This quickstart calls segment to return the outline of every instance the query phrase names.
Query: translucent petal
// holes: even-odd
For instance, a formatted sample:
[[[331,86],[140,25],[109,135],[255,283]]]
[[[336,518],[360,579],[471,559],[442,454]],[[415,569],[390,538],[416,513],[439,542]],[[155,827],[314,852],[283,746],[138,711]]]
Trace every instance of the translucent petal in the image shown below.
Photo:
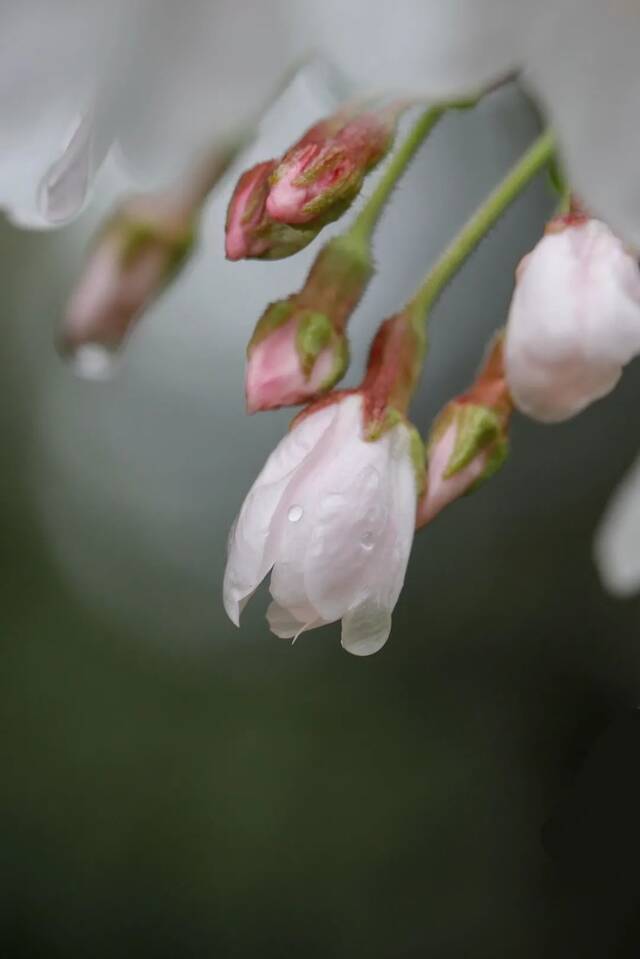
[[[620,596],[629,596],[640,590],[640,457],[628,472],[608,503],[595,537],[594,548],[594,557],[601,577],[606,587],[614,594]]]
[[[637,68],[637,52],[640,45],[640,12],[637,3],[624,0],[564,0],[548,15],[543,30],[538,31],[528,54],[527,81],[540,100],[556,131],[569,169],[572,185],[585,200],[591,210],[607,222],[620,235],[640,249],[640,179],[637,172],[640,153],[640,126],[635,122],[640,106],[640,74]]]
[[[273,526],[278,507],[290,481],[297,468],[313,450],[315,446],[333,420],[335,410],[328,407],[304,419],[284,437],[270,456],[247,496],[235,524],[229,545],[229,552],[223,587],[224,604],[228,615],[237,626],[241,610],[240,603],[252,594],[273,564],[272,552],[267,549],[270,536],[278,532]]]
[[[386,642],[390,634],[392,618],[390,610],[370,601],[366,602],[350,611],[343,617],[342,624],[341,644],[348,652],[358,656],[367,656],[379,651]]]

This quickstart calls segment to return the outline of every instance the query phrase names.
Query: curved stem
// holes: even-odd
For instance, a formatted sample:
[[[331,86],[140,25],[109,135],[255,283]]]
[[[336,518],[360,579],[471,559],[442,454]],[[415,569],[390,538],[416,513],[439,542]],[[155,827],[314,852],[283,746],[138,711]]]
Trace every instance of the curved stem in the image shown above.
[[[347,235],[352,239],[368,244],[385,205],[392,191],[422,144],[435,125],[447,109],[446,104],[429,108],[416,122],[406,138],[391,159],[372,194],[347,231]]]
[[[510,205],[531,181],[552,159],[555,147],[552,133],[548,130],[538,138],[467,222],[429,271],[408,306],[417,313],[424,323],[428,311],[469,256]]]

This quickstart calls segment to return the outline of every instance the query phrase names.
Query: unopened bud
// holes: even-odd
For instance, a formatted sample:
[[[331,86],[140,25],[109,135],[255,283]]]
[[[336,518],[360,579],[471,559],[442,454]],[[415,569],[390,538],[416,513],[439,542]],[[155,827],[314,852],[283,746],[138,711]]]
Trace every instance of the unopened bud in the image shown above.
[[[427,445],[427,473],[426,490],[419,504],[417,525],[426,525],[444,508],[462,496],[474,490],[500,468],[506,458],[508,450],[507,430],[511,409],[511,403],[504,379],[502,364],[502,342],[500,338],[493,346],[486,364],[470,390],[447,404],[434,423]]]
[[[319,232],[320,226],[298,228],[274,221],[266,209],[270,177],[277,165],[277,161],[271,160],[258,164],[241,175],[229,203],[225,228],[225,250],[227,259],[234,261],[248,258],[267,259],[280,259],[293,255],[308,245]]]
[[[636,259],[604,223],[589,218],[578,209],[550,222],[544,236],[518,267],[516,285],[510,308],[505,347],[507,379],[516,405],[523,413],[543,422],[558,422],[574,416],[615,387],[626,364],[640,352],[640,273]]]
[[[348,361],[348,346],[345,330],[350,315],[359,301],[373,272],[369,247],[346,234],[328,242],[317,257],[302,289],[296,294],[270,305],[257,324],[249,346],[246,374],[247,409],[251,412],[307,402],[333,387],[345,373]]]
[[[293,297],[291,302],[284,301],[276,303],[268,308],[257,328],[248,351],[245,386],[248,411],[252,413],[305,402],[330,389],[343,374],[347,364],[347,346],[345,337],[334,330],[329,319],[323,314],[297,308]]]
[[[285,155],[270,176],[270,188],[266,204],[268,213],[274,220],[293,225],[299,225],[323,218],[323,222],[335,219],[343,214],[360,191],[364,178],[387,153],[393,142],[397,117],[402,106],[356,113],[344,111],[322,121],[310,129]]]
[[[195,229],[195,218],[185,218],[158,197],[131,197],[111,218],[98,236],[91,252],[83,274],[70,300],[61,335],[61,348],[74,359],[79,373],[91,377],[100,378],[110,374],[112,356],[120,348],[138,317],[183,265],[193,245]]]

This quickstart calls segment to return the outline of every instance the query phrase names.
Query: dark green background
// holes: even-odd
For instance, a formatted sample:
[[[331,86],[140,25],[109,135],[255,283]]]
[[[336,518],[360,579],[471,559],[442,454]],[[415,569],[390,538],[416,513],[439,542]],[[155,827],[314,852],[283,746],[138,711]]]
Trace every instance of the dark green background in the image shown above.
[[[638,955],[632,925],[639,886],[622,871],[626,841],[610,841],[611,808],[576,839],[548,855],[541,839],[593,738],[615,713],[635,705],[640,677],[639,602],[609,599],[601,589],[591,558],[591,537],[608,495],[637,451],[638,370],[630,369],[617,393],[575,421],[552,429],[514,420],[512,456],[505,470],[477,495],[456,505],[417,538],[390,642],[380,654],[361,661],[341,651],[336,627],[302,638],[294,647],[269,635],[263,622],[264,594],[254,599],[239,633],[225,620],[219,597],[227,528],[261,462],[286,425],[286,414],[245,420],[242,411],[242,349],[262,302],[293,290],[309,258],[275,266],[219,264],[219,222],[197,268],[208,297],[194,301],[188,274],[176,294],[175,315],[148,319],[118,379],[109,386],[78,383],[54,355],[52,336],[90,224],[55,235],[21,234],[5,225],[0,235],[3,324],[0,501],[0,938],[3,954],[12,957],[116,957],[286,956],[383,959]],[[380,278],[353,322],[358,365],[374,324],[403,299],[442,244],[535,132],[535,117],[512,90],[473,113],[448,119],[399,191],[377,244]],[[539,236],[554,199],[540,180],[489,238],[435,311],[428,371],[416,402],[416,422],[423,430],[443,401],[466,384],[490,332],[505,320],[515,264]],[[137,501],[148,504],[165,483],[185,509],[167,518],[161,495],[139,529]],[[199,372],[181,346],[193,325],[202,340]],[[173,346],[163,346],[168,329],[176,345],[172,390],[154,372],[156,362],[171,365]],[[622,764],[632,777],[640,755],[631,745]],[[612,854],[607,866],[589,850],[596,840]],[[634,843],[633,816],[621,833]],[[95,561],[89,590],[82,577]],[[63,449],[64,470],[51,450]]]

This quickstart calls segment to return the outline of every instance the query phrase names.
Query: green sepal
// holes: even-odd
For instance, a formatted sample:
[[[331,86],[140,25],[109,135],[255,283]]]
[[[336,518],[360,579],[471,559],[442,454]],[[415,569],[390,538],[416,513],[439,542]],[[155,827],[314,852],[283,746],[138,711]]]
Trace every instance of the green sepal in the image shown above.
[[[110,233],[117,235],[122,265],[127,268],[151,246],[161,246],[167,251],[168,259],[163,282],[168,283],[183,266],[194,248],[197,237],[197,224],[195,220],[183,230],[174,234],[164,232],[157,225],[147,222],[128,219],[126,215],[117,212],[98,235],[95,241],[99,242],[101,237]]]
[[[509,448],[509,440],[502,435],[491,448],[487,452],[487,462],[482,473],[471,486],[467,492],[471,493],[481,486],[496,473],[500,470],[508,456]]]
[[[427,482],[426,453],[425,446],[417,429],[412,423],[407,423],[410,443],[409,451],[415,474],[418,497],[422,496],[426,490]]]
[[[388,406],[385,410],[382,419],[375,419],[368,423],[366,428],[364,437],[366,441],[373,442],[377,440],[386,432],[391,429],[399,423],[405,422],[405,417],[397,408]]]
[[[469,403],[456,405],[451,417],[455,420],[456,435],[454,448],[448,462],[444,478],[449,479],[472,462],[478,454],[499,441],[503,438],[502,424],[499,416],[490,408]]]
[[[326,392],[333,388],[342,378],[348,369],[350,358],[349,344],[346,337],[341,334],[335,334],[334,339],[333,362],[332,370],[326,380],[321,383],[320,392]]]
[[[249,355],[252,349],[274,331],[288,321],[294,314],[296,307],[296,298],[293,296],[287,299],[276,301],[267,307],[258,321],[247,347],[247,355]]]
[[[329,344],[332,338],[333,330],[331,322],[327,316],[320,312],[309,310],[303,310],[297,318],[296,341],[296,347],[304,375],[308,379],[318,356]]]

